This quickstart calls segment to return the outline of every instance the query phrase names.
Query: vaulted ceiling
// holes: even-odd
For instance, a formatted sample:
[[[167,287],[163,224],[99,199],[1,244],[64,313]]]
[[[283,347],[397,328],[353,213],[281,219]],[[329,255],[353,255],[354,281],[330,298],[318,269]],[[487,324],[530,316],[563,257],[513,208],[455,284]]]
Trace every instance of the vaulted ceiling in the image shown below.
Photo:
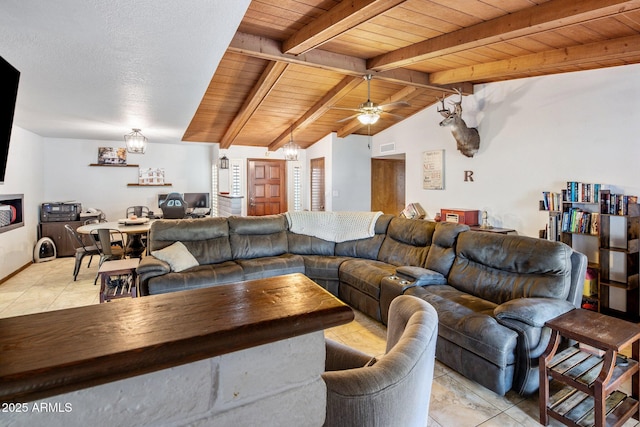
[[[640,62],[640,1],[586,0],[253,0],[216,70],[197,110],[183,137],[185,141],[221,143],[221,148],[237,145],[261,146],[273,151],[283,146],[292,137],[301,147],[307,147],[332,131],[343,137],[352,134],[374,134],[436,103],[438,98],[459,88],[466,94],[472,93],[474,84],[615,66]],[[371,74],[371,102],[379,104],[407,101],[410,106],[398,104],[371,127],[361,125],[350,110],[367,100],[367,83],[363,76]]]

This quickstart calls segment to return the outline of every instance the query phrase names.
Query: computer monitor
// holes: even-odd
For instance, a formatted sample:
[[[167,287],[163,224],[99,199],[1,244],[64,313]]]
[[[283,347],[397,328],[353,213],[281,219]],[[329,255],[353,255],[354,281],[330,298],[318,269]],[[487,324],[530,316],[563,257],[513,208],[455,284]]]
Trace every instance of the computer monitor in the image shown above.
[[[184,193],[183,198],[186,203],[189,209],[202,208],[210,208],[210,193]]]

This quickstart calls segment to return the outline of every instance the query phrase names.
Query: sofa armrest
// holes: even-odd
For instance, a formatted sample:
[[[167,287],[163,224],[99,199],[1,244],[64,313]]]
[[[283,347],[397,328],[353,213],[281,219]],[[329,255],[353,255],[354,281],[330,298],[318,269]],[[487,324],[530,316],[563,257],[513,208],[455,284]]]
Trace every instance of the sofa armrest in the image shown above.
[[[408,266],[397,267],[396,274],[402,278],[411,281],[411,286],[443,285],[448,283],[446,277],[442,274],[436,271],[420,267]]]
[[[136,270],[138,275],[143,275],[148,277],[152,277],[160,275],[169,273],[171,269],[170,265],[166,262],[158,259],[151,255],[146,255],[140,262]]]
[[[545,322],[569,311],[575,308],[569,301],[557,299],[545,298],[518,298],[504,303],[495,308],[494,313],[497,319],[501,320],[506,319],[510,319],[517,320],[531,326],[540,328],[544,326]]]

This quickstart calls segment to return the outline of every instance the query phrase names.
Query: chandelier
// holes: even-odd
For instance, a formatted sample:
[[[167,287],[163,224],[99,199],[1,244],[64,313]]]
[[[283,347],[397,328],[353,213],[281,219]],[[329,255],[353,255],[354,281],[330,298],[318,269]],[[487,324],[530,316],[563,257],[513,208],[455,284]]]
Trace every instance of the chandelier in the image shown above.
[[[141,129],[133,128],[131,133],[124,135],[124,139],[126,144],[127,152],[130,153],[144,154],[145,153],[148,141],[146,137],[140,133]]]
[[[297,161],[298,159],[298,152],[300,148],[293,140],[292,134],[292,130],[291,132],[290,141],[286,143],[283,147],[284,154],[285,160],[290,161]]]

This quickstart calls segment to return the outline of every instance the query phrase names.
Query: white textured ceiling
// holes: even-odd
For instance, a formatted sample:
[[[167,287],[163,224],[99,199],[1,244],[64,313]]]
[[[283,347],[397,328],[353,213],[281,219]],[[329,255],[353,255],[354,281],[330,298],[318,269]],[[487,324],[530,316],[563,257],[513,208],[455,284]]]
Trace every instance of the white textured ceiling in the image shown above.
[[[50,137],[108,140],[117,140],[136,126],[153,142],[179,142],[251,0],[1,0],[0,5],[0,55],[21,72],[17,106],[14,124],[43,136]]]

